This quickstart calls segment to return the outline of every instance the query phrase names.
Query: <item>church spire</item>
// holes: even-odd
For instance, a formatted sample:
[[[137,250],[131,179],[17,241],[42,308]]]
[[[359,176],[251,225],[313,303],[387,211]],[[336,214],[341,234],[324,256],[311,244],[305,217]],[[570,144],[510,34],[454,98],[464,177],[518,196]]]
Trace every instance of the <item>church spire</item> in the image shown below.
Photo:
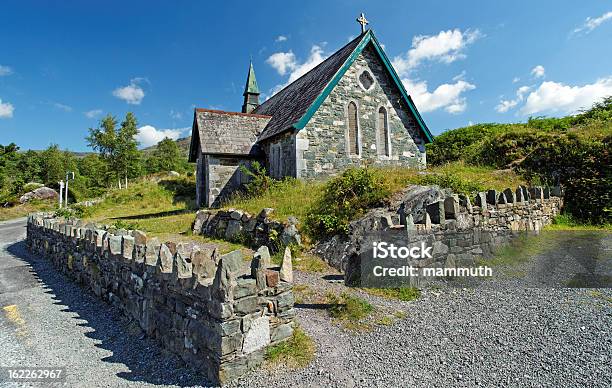
[[[251,60],[250,62],[249,69],[246,83],[244,92],[243,94],[244,98],[244,102],[242,108],[242,113],[251,113],[259,104],[259,94],[260,94],[257,83],[253,65]]]

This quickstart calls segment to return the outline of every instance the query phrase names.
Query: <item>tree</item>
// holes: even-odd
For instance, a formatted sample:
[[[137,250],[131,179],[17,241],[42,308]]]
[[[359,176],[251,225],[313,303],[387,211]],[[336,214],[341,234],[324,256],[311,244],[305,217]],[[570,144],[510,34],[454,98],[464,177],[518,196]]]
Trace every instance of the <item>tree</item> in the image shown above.
[[[52,144],[47,149],[42,152],[41,156],[43,175],[43,184],[54,184],[63,179],[67,171],[63,153],[62,152],[57,144]]]
[[[156,148],[153,152],[149,162],[155,170],[151,172],[168,171],[175,171],[182,170],[183,158],[180,149],[175,141],[166,137],[158,143]]]
[[[117,122],[115,118],[109,114],[100,121],[100,128],[89,128],[89,134],[86,138],[88,144],[93,150],[98,151],[100,157],[106,165],[105,173],[106,171],[105,181],[108,183],[118,178],[116,166],[117,152],[117,137],[116,128]]]
[[[138,143],[135,139],[137,132],[137,121],[133,113],[128,112],[125,119],[121,124],[120,128],[117,131],[117,120],[109,114],[100,121],[100,128],[90,128],[88,137],[86,138],[90,147],[99,152],[100,157],[105,163],[107,167],[107,175],[108,181],[116,180],[120,189],[121,187],[121,178],[125,179],[126,187],[128,177],[135,177],[141,174],[141,162],[140,152],[137,148]]]
[[[128,176],[132,178],[141,175],[142,170],[141,153],[138,149],[138,143],[135,139],[138,132],[137,125],[137,120],[132,112],[128,112],[125,119],[121,124],[117,138],[118,158],[116,167],[118,172],[120,172],[125,179],[125,185],[127,189]]]

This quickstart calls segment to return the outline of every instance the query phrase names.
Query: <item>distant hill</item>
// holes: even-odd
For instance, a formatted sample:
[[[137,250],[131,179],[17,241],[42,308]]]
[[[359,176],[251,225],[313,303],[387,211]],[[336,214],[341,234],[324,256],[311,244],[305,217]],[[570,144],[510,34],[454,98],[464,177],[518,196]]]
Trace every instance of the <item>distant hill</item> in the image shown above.
[[[191,139],[191,136],[187,136],[189,137],[180,138],[175,141],[178,145],[183,155],[188,156]],[[148,153],[152,152],[156,149],[156,145],[148,147],[142,149],[143,152]]]

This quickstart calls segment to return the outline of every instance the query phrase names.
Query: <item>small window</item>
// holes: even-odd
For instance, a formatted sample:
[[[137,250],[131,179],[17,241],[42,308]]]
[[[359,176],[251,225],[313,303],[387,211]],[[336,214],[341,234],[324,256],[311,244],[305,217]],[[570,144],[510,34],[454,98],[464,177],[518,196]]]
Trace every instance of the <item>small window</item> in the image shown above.
[[[358,132],[358,113],[356,104],[354,102],[350,102],[348,106],[348,151],[349,155],[359,155]]]
[[[372,76],[369,71],[366,70],[361,73],[359,77],[359,81],[362,87],[366,90],[370,90],[374,83],[374,80]]]
[[[390,156],[389,132],[387,111],[384,107],[380,107],[378,113],[378,126],[380,150],[380,154],[386,156]]]

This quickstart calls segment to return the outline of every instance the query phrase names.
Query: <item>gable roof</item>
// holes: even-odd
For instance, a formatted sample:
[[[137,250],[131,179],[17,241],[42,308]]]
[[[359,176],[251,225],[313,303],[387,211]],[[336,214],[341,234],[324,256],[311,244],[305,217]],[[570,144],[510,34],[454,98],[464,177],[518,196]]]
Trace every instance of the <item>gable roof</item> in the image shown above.
[[[277,93],[255,109],[253,113],[273,116],[258,138],[259,141],[269,138],[292,128],[301,129],[305,126],[354,61],[368,44],[372,44],[400,92],[404,101],[415,118],[427,140],[431,142],[433,138],[429,130],[404,87],[398,76],[372,31],[368,30],[343,47],[320,64]]]
[[[252,114],[196,108],[194,114],[194,120],[192,128],[192,138],[190,146],[189,161],[194,162],[197,158],[197,151],[206,154],[251,155],[256,151],[252,148],[256,141],[257,136],[266,126],[270,120],[270,116],[256,114]]]

